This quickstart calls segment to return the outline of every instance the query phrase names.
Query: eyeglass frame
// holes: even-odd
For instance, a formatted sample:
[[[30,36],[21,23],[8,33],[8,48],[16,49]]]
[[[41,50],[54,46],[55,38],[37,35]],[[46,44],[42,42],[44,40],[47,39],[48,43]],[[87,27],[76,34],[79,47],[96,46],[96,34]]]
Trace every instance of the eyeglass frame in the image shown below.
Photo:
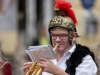
[[[55,40],[56,38],[57,40],[57,36],[58,37],[63,40],[65,40],[67,38],[65,37],[69,35],[64,33],[62,34],[55,34],[51,32],[50,35],[51,39]],[[54,38],[53,37],[52,39],[53,35],[55,35]]]

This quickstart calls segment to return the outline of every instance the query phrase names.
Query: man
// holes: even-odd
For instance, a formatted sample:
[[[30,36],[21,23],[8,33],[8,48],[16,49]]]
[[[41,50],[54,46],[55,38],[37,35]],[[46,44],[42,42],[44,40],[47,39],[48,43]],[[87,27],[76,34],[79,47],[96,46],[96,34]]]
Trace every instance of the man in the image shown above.
[[[76,30],[75,25],[77,22],[74,14],[71,8],[71,4],[67,2],[64,0],[60,1],[62,0],[56,0],[55,8],[54,6],[56,13],[57,11],[57,16],[56,16],[52,19],[51,20],[49,24],[49,28],[48,28],[50,36],[51,44],[54,48],[57,43],[58,45],[58,46],[55,51],[56,57],[56,59],[52,60],[51,61],[47,59],[42,57],[40,58],[38,63],[37,64],[37,65],[42,67],[44,68],[43,71],[42,75],[96,75],[97,71],[97,66],[95,62],[93,53],[90,51],[88,47],[80,45],[75,43],[76,37],[78,37],[77,31]],[[28,72],[27,71],[30,66],[31,63],[32,65],[32,62],[29,62],[25,63],[23,68],[24,72]]]

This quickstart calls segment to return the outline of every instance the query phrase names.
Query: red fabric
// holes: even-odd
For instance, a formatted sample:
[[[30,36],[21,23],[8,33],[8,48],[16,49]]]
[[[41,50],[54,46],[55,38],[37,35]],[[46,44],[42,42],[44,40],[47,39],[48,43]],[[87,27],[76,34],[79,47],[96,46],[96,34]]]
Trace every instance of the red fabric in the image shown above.
[[[73,20],[75,25],[77,24],[77,21],[73,10],[72,9],[72,5],[68,2],[65,0],[55,0],[55,4],[54,8],[58,8],[59,10],[66,13],[66,16],[68,16]]]
[[[0,66],[1,70],[3,73],[3,75],[12,75],[12,71],[11,64],[8,62],[6,62],[0,61]]]

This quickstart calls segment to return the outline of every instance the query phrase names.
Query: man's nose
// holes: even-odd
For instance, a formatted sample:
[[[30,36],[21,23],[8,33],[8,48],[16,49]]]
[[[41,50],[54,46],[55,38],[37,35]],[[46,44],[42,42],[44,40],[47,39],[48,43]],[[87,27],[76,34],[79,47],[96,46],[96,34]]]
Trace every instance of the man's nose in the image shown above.
[[[60,37],[58,36],[57,35],[56,41],[61,41]]]

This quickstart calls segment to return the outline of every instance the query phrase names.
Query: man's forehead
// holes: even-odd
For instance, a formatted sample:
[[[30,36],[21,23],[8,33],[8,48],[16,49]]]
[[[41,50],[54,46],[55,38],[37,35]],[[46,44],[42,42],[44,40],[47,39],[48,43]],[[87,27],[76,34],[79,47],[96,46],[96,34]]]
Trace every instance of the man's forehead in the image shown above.
[[[60,30],[67,30],[67,28],[59,27],[55,27],[51,29],[51,31]]]
[[[60,29],[59,28],[51,30],[52,34],[54,32],[61,33],[62,32],[67,33],[69,31],[66,29],[61,29],[63,28]]]

